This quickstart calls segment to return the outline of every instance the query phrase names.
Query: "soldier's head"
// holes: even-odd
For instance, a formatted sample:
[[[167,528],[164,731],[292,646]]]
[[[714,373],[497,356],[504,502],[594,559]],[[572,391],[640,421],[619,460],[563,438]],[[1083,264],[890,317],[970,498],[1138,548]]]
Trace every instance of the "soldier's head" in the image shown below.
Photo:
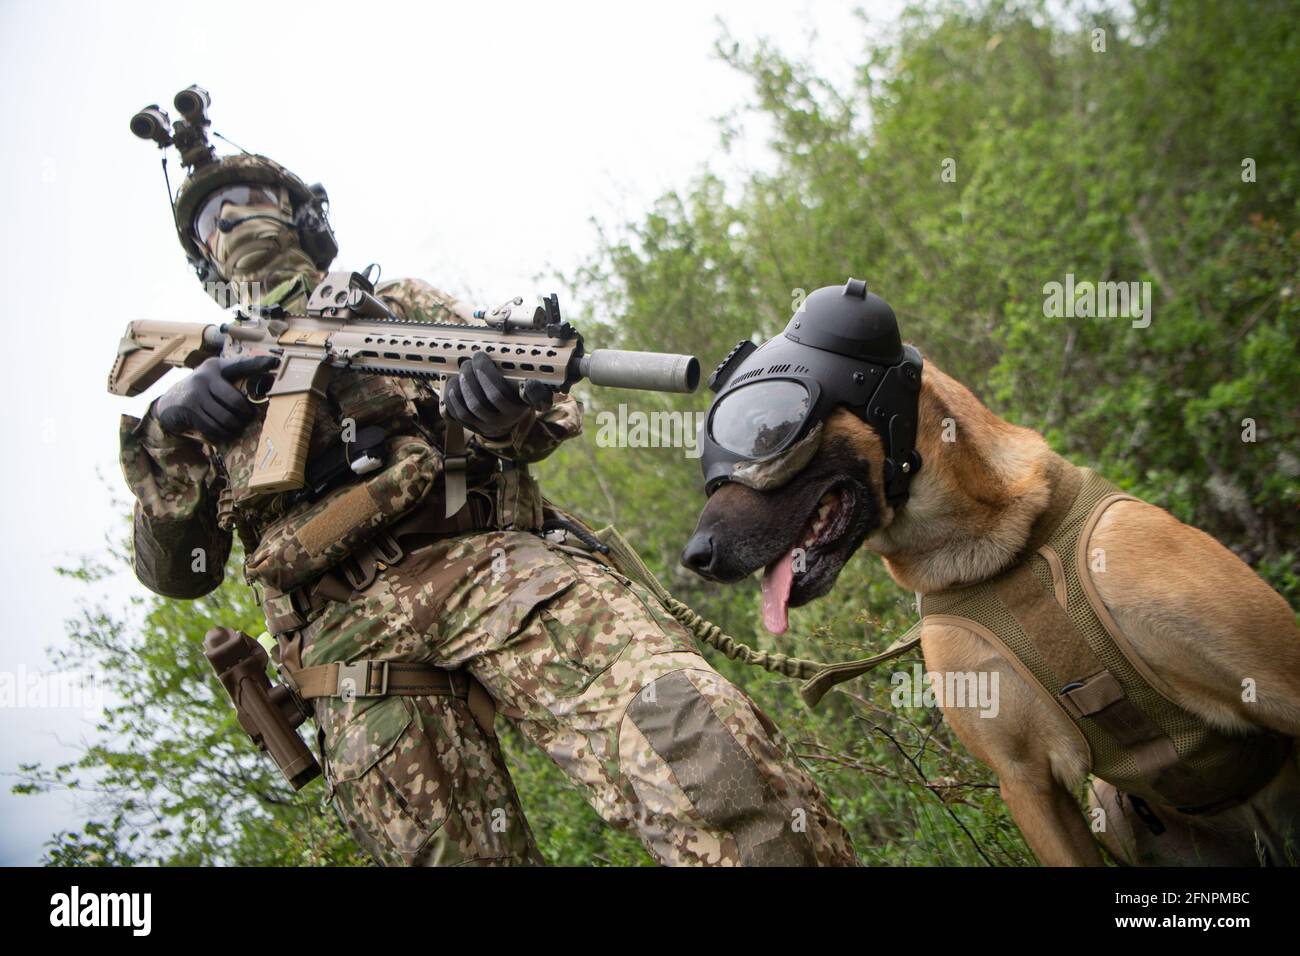
[[[172,201],[178,238],[190,263],[210,292],[219,283],[261,283],[263,289],[283,276],[302,272],[325,271],[337,253],[337,244],[328,220],[328,198],[321,184],[310,185],[268,157],[245,153],[218,158],[206,139],[208,94],[195,86],[176,94],[175,106],[184,116],[168,129],[169,117],[156,106],[147,107],[132,118],[131,132],[164,148],[175,145],[189,174]]]
[[[173,209],[178,237],[200,279],[265,283],[277,275],[326,269],[338,251],[327,217],[328,196],[320,185],[309,186],[284,167],[261,155],[242,154],[222,158],[194,170],[177,193]]]

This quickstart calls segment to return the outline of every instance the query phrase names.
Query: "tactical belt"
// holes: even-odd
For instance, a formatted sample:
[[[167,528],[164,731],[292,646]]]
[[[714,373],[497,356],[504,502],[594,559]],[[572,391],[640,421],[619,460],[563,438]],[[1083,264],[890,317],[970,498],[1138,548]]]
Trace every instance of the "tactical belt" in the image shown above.
[[[304,699],[341,697],[346,699],[392,696],[450,696],[467,700],[469,689],[469,676],[461,671],[453,671],[419,663],[379,660],[360,660],[349,663],[332,663],[302,668],[292,672],[291,679],[297,694]]]

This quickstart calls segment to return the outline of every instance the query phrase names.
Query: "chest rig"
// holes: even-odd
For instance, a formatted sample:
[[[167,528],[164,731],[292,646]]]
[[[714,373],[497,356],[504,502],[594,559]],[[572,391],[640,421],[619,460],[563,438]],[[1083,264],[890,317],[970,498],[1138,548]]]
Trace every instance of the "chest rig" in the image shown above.
[[[269,496],[242,495],[234,503],[247,549],[245,574],[265,590],[264,610],[269,633],[289,639],[308,625],[331,602],[344,601],[368,588],[383,570],[402,561],[407,554],[439,538],[510,525],[517,520],[520,481],[527,481],[527,471],[473,449],[459,448],[459,458],[451,454],[441,430],[436,391],[424,381],[384,375],[331,376],[312,431],[312,446],[302,490]],[[298,276],[272,290],[263,301],[264,310],[322,309],[319,290],[330,283],[359,291],[363,314],[390,311],[376,296],[366,275],[334,272],[313,289],[306,276]],[[445,515],[435,484],[439,473],[446,477],[452,467],[469,486],[454,514]],[[248,453],[255,444],[235,449],[240,468],[227,468],[233,477],[248,473]],[[297,666],[296,645],[281,657],[292,668]]]
[[[1153,673],[1141,662],[1099,596],[1088,563],[1105,557],[1086,553],[1092,531],[1111,504],[1133,500],[1094,472],[1068,465],[1046,513],[1037,523],[1021,560],[999,576],[975,585],[921,596],[922,622],[955,624],[979,634],[1005,649],[1018,673],[1035,685],[1075,726],[1086,743],[1092,773],[1127,793],[1189,813],[1212,813],[1243,801],[1269,781],[1279,770],[1290,749],[1290,741],[1275,734],[1230,735],[1215,729],[1156,689]]]

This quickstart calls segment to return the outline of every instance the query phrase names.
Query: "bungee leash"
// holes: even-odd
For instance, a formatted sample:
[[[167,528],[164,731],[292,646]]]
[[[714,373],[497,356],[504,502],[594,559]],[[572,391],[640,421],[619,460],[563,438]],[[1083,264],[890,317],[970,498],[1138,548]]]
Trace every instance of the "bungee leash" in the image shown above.
[[[921,621],[917,622],[884,651],[863,659],[826,664],[821,662],[753,648],[729,635],[685,604],[672,596],[645,564],[635,550],[611,524],[595,533],[595,538],[608,549],[605,556],[622,572],[645,586],[694,637],[721,652],[728,658],[803,682],[798,690],[807,707],[814,708],[833,686],[863,675],[886,661],[902,656],[920,644]]]

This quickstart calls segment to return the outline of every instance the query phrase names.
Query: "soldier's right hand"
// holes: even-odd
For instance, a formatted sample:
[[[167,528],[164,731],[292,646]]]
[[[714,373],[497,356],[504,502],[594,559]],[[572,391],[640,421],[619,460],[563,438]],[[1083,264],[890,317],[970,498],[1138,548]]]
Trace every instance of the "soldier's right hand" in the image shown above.
[[[232,384],[243,378],[260,376],[274,369],[280,360],[274,356],[257,356],[253,357],[208,358],[189,375],[166,392],[155,403],[154,412],[162,428],[169,433],[177,435],[196,430],[211,441],[227,440],[235,437],[254,416],[255,408],[245,395]]]

